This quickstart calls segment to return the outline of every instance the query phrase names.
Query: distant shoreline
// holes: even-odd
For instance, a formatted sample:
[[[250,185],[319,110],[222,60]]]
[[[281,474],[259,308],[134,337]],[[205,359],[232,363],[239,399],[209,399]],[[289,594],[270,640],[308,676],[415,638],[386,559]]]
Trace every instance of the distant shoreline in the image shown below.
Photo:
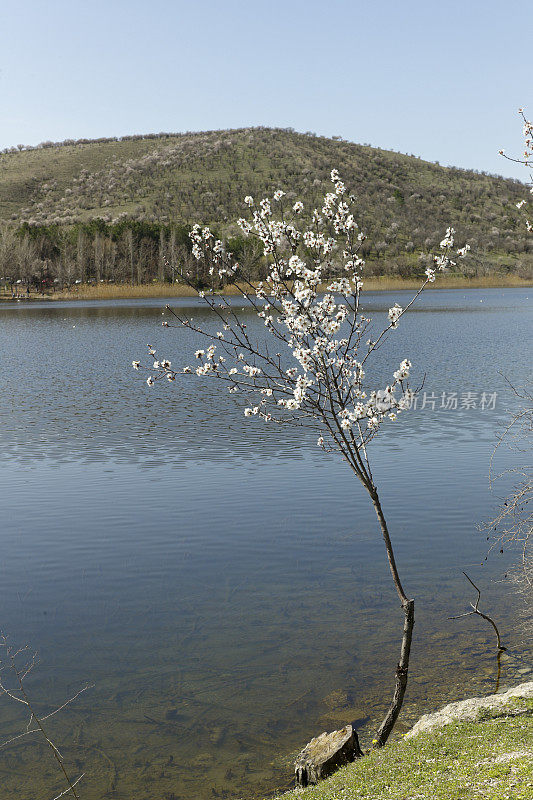
[[[133,286],[126,284],[82,285],[72,289],[43,294],[31,292],[29,296],[23,290],[18,298],[13,298],[10,293],[0,293],[0,301],[14,302],[51,301],[72,301],[122,299],[151,299],[174,297],[195,297],[198,293],[186,284],[153,283]],[[466,278],[455,276],[442,276],[426,288],[432,290],[436,289],[509,288],[526,288],[533,287],[533,281],[511,276],[493,276]],[[422,283],[421,279],[385,277],[369,277],[364,282],[364,291],[418,290]],[[239,294],[235,287],[230,286],[225,289],[224,294],[233,295]],[[327,283],[318,288],[322,291],[326,291]]]

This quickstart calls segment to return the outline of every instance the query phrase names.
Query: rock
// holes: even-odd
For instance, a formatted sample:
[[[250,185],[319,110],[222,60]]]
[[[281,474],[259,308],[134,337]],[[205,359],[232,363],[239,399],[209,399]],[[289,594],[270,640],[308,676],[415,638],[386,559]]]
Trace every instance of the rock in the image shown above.
[[[323,699],[323,703],[330,709],[334,709],[346,707],[348,704],[349,697],[347,692],[342,690],[334,690]]]
[[[346,707],[329,710],[320,715],[320,720],[319,724],[323,725],[327,728],[331,727],[336,728],[343,725],[348,718],[353,726],[357,729],[361,728],[369,719],[368,715],[364,715],[360,708],[354,707]]]
[[[217,747],[221,745],[225,737],[226,731],[224,727],[215,725],[211,729],[208,735],[211,742]]]
[[[319,736],[311,740],[301,752],[295,762],[295,769],[296,785],[304,787],[310,784],[316,784],[319,780],[329,776],[340,767],[363,755],[359,745],[357,734],[350,724],[343,728],[329,733],[324,732]]]
[[[512,698],[520,698],[529,699],[533,698],[533,682],[525,682],[514,688],[507,689],[503,692],[480,698],[472,698],[462,701],[452,703],[444,707],[440,711],[422,716],[416,724],[405,736],[408,738],[424,732],[428,732],[437,729],[454,722],[464,722],[477,720],[480,711],[489,710],[496,713],[499,709],[503,710]]]

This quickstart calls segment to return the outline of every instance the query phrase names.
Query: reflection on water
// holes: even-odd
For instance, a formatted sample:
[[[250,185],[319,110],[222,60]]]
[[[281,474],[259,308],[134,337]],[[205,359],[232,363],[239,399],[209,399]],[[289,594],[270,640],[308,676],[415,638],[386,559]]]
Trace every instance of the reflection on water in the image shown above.
[[[175,363],[189,363],[196,341],[188,330],[160,328],[162,301],[1,306],[2,399],[0,425],[3,502],[0,567],[1,625],[17,643],[31,642],[42,660],[29,688],[48,707],[88,680],[97,686],[52,723],[72,770],[87,769],[84,798],[200,798],[252,796],[286,785],[292,753],[316,733],[356,720],[365,737],[382,713],[390,695],[402,620],[387,572],[379,536],[367,499],[339,460],[323,456],[303,432],[244,422],[240,407],[215,384],[192,377],[175,386],[148,387],[129,365],[150,343]],[[482,566],[485,550],[475,524],[491,513],[486,474],[496,431],[512,403],[501,372],[519,383],[525,377],[531,324],[528,290],[430,292],[393,338],[378,370],[409,356],[431,392],[499,392],[495,410],[413,411],[374,446],[373,456],[406,587],[418,600],[412,674],[402,725],[444,700],[494,688],[496,669],[492,632],[478,619],[447,621],[471,600],[461,570],[466,568],[484,588],[483,600],[512,640],[513,600],[498,581],[508,562],[493,557]],[[7,796],[32,799],[57,776],[46,750],[29,741],[4,751],[0,769]],[[515,682],[527,671],[527,654],[504,661],[503,684]],[[0,717],[6,737],[20,725],[18,711],[1,702]],[[401,293],[369,295],[367,309],[382,314]],[[174,302],[198,318],[207,312],[188,299]],[[501,451],[499,467],[512,462],[513,454]]]

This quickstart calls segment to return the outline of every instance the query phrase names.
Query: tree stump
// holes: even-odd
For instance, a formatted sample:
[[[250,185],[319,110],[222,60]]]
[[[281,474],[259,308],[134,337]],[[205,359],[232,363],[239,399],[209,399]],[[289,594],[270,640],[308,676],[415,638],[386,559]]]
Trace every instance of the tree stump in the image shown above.
[[[310,784],[315,784],[321,779],[328,777],[340,767],[355,760],[363,755],[361,750],[356,732],[350,724],[341,729],[328,733],[324,732],[319,736],[311,740],[301,752],[295,762],[295,771],[296,785],[304,787]]]

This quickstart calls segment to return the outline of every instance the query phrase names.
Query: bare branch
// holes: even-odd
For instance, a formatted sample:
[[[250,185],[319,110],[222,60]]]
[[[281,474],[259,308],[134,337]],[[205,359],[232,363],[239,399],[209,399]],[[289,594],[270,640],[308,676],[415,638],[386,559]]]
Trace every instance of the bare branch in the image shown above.
[[[36,663],[36,653],[32,654],[29,662],[19,667],[16,661],[20,656],[29,652],[28,646],[14,650],[9,644],[7,638],[4,634],[0,634],[0,646],[4,648],[7,664],[15,679],[15,684],[18,688],[14,690],[7,688],[4,682],[0,681],[0,690],[9,698],[21,703],[27,707],[30,715],[25,731],[1,743],[0,747],[4,747],[29,735],[36,733],[40,734],[50,748],[68,787],[53,799],[55,800],[69,793],[77,800],[79,800],[79,796],[75,787],[82,778],[83,774],[73,781],[70,778],[65,766],[63,757],[58,747],[50,737],[44,727],[43,722],[63,710],[91,686],[87,685],[81,689],[66,701],[49,713],[42,717],[37,714],[33,704],[29,697],[24,684],[24,680]],[[18,697],[15,691],[20,693],[21,697]],[[32,727],[33,721],[36,727]]]
[[[495,632],[497,640],[497,648],[499,652],[508,650],[506,647],[502,646],[500,634],[496,624],[492,618],[479,610],[478,606],[481,598],[481,591],[477,585],[472,580],[464,570],[463,573],[469,582],[477,592],[477,597],[474,604],[470,603],[471,608],[472,610],[463,614],[449,617],[450,620],[454,620],[474,615],[480,616],[491,624]]]

